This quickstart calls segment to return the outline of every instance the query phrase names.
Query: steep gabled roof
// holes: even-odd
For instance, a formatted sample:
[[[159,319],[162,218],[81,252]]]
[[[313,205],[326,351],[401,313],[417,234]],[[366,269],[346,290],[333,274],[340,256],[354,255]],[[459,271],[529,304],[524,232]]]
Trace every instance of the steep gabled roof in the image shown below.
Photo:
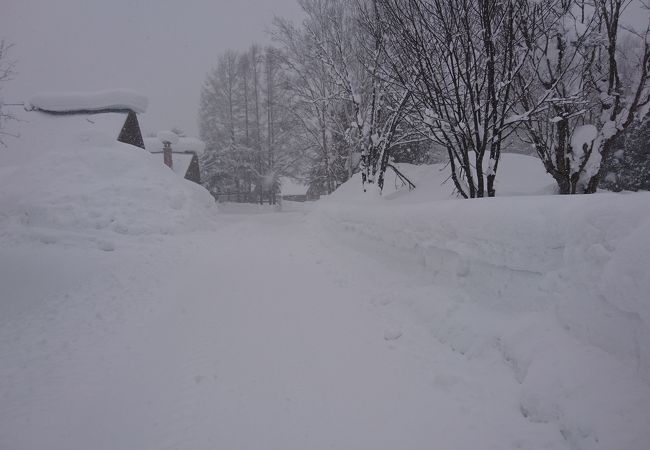
[[[205,147],[204,142],[198,139],[189,137],[180,137],[171,145],[173,156],[173,171],[186,179],[194,182],[200,184],[200,170],[198,156],[204,151]],[[154,154],[162,154],[164,147],[162,139],[166,139],[167,133],[173,132],[160,132],[157,137],[149,137],[144,139],[145,148],[150,152]]]
[[[113,136],[117,141],[136,146],[144,149],[144,144],[136,113],[145,112],[148,102],[146,97],[134,91],[122,89],[94,92],[47,92],[34,95],[25,105],[24,109],[62,118],[66,117],[70,120],[60,120],[56,123],[62,128],[53,134],[78,132],[92,124],[94,129],[101,128],[102,132]],[[101,126],[106,123],[109,116],[112,127]],[[76,127],[70,125],[76,123]]]
[[[144,149],[145,147],[143,139],[138,120],[136,115],[134,111],[129,111],[125,121],[118,137],[118,141],[136,146]]]

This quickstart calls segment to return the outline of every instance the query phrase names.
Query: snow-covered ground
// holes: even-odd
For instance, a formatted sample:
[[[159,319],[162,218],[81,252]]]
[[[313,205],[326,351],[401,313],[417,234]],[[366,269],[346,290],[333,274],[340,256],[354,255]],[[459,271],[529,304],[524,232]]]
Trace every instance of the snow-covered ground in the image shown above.
[[[614,448],[641,449],[650,447],[650,281],[646,273],[650,265],[650,193],[571,197],[547,196],[510,197],[473,201],[417,202],[423,193],[410,193],[368,204],[334,194],[311,215],[309,221],[323,234],[363,252],[372,258],[414,274],[421,286],[397,290],[387,308],[391,317],[406,313],[405,324],[417,323],[447,348],[482,366],[509,366],[515,403],[521,415],[532,423],[552,425],[565,438],[567,448],[586,449]],[[529,442],[522,448],[544,448],[540,443]]]
[[[419,186],[413,193],[395,189],[382,197],[360,194],[357,179],[316,205],[284,203],[282,212],[251,214],[243,208],[223,208],[219,213],[205,191],[181,179],[146,152],[85,132],[65,145],[56,143],[36,151],[26,143],[0,155],[0,449],[141,448],[172,449],[605,449],[638,450],[650,448],[650,282],[645,273],[650,265],[650,194],[567,197],[521,195],[548,192],[549,181],[533,160],[517,156],[505,158],[503,167],[530,168],[502,173],[502,193],[520,195],[473,201],[452,200],[437,167],[404,168]]]

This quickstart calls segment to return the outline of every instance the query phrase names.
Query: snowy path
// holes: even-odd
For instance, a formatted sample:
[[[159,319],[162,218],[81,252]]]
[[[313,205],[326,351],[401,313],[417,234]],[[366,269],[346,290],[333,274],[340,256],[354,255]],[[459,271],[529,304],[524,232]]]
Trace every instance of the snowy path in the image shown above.
[[[0,284],[5,287],[0,320],[0,449],[142,448],[161,449],[452,449],[569,448],[556,425],[527,421],[518,404],[518,384],[511,370],[497,357],[468,358],[437,341],[431,333],[393,305],[403,297],[427,297],[432,303],[451,294],[386,265],[339,245],[321,241],[305,223],[301,213],[225,215],[215,232],[118,242],[112,252],[80,247],[62,249],[45,246],[4,247],[0,265]]]

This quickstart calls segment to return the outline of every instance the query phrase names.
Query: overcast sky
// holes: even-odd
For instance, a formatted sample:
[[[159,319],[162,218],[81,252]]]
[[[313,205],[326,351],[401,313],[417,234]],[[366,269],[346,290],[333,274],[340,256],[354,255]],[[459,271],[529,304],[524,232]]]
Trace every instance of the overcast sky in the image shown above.
[[[300,21],[300,8],[294,0],[1,0],[0,15],[0,37],[14,43],[12,55],[18,61],[15,79],[4,87],[3,96],[6,102],[22,102],[38,91],[57,90],[97,90],[121,87],[138,90],[149,97],[149,110],[140,118],[145,133],[178,126],[191,134],[197,133],[197,112],[200,88],[207,72],[214,65],[219,54],[229,48],[244,49],[254,42],[267,43],[271,41],[267,33],[274,14]]]
[[[38,91],[57,90],[97,90],[121,87],[138,90],[149,97],[149,111],[140,117],[144,131],[151,132],[178,126],[190,134],[197,134],[197,112],[200,88],[207,71],[214,65],[219,54],[229,48],[244,49],[254,42],[267,43],[270,39],[267,33],[274,15],[301,21],[301,11],[295,0],[0,0],[0,37],[15,44],[12,56],[18,61],[16,78],[3,89],[5,102],[22,102]],[[638,27],[648,23],[648,12],[632,7],[626,14]]]

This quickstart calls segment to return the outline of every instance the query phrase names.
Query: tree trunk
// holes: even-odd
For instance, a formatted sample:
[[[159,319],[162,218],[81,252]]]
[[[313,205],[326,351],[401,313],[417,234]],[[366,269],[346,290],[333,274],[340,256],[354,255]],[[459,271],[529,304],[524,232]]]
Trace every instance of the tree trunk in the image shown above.
[[[495,185],[494,183],[496,176],[493,174],[491,174],[487,176],[487,185],[488,197],[495,197],[496,195]]]
[[[254,108],[255,116],[255,137],[256,139],[255,144],[257,152],[257,183],[259,198],[259,203],[263,205],[263,192],[261,183],[262,163],[261,134],[260,112],[259,103],[259,85],[257,53],[256,47],[251,47],[251,58],[253,81]]]
[[[267,84],[267,143],[268,162],[267,163],[270,170],[273,166],[273,123],[274,118],[273,113],[273,61],[272,53],[269,51],[267,54],[266,66]]]

